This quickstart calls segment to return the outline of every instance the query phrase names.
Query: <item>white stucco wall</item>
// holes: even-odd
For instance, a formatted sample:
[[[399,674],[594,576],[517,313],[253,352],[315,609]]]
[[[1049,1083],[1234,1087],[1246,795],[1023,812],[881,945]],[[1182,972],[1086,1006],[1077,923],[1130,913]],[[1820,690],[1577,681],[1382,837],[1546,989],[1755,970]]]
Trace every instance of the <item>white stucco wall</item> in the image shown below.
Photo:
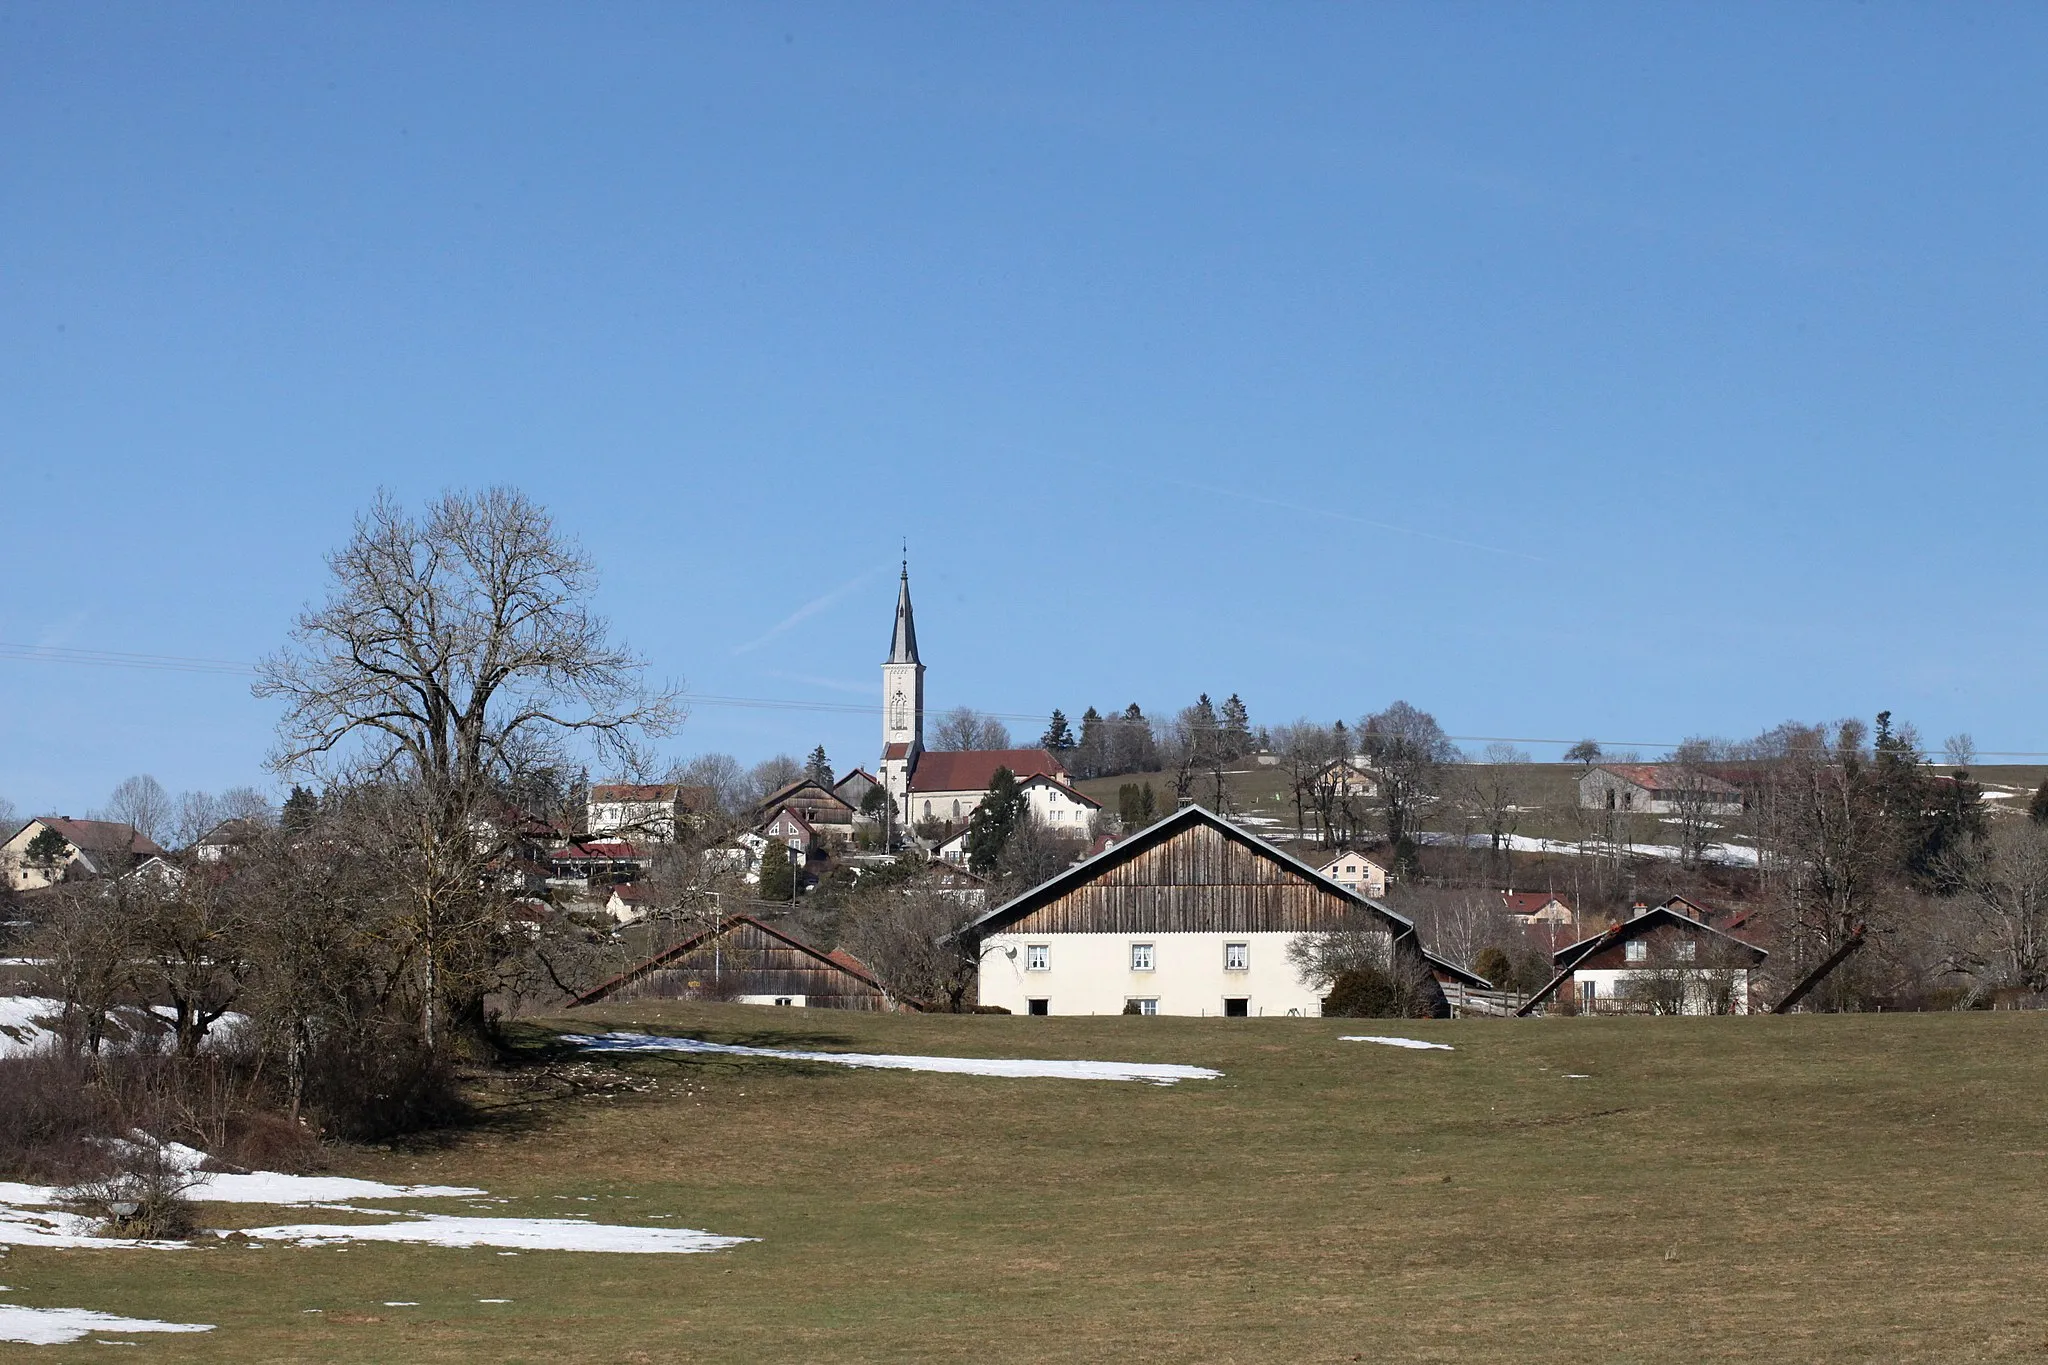
[[[986,939],[979,969],[979,1002],[1026,1014],[1030,999],[1046,999],[1053,1015],[1116,1014],[1133,998],[1155,998],[1159,1014],[1221,1016],[1226,998],[1248,998],[1250,1016],[1319,1015],[1319,994],[1301,982],[1287,956],[1287,945],[1301,935],[1291,933],[1065,934],[1027,936],[1004,934]],[[1225,970],[1225,948],[1234,942],[1248,946],[1248,970]],[[1131,946],[1152,944],[1154,970],[1131,971]],[[1048,970],[1027,970],[1031,945],[1043,945],[1047,951]]]
[[[1592,982],[1596,989],[1595,1010],[1619,1006],[1625,982],[1640,972],[1630,969],[1582,969],[1574,972],[1572,989],[1577,997],[1583,1001],[1583,983]],[[1750,975],[1748,969],[1735,969],[1732,973],[1731,992],[1732,1012],[1738,1014],[1749,1013]],[[1685,1013],[1707,1013],[1704,1000],[1687,999]]]

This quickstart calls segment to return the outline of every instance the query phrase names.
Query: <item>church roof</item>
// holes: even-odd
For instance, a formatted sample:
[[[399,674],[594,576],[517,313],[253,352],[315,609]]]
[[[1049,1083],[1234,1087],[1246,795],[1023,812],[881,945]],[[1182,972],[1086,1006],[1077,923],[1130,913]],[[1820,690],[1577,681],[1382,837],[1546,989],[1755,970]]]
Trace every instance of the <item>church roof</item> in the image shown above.
[[[911,601],[908,586],[906,565],[901,577],[891,650],[887,663],[919,663]]]
[[[1020,780],[1039,775],[1057,779],[1066,777],[1066,770],[1050,752],[1042,748],[923,752],[911,774],[910,789],[915,792],[954,791],[985,791],[998,769],[1007,767]]]

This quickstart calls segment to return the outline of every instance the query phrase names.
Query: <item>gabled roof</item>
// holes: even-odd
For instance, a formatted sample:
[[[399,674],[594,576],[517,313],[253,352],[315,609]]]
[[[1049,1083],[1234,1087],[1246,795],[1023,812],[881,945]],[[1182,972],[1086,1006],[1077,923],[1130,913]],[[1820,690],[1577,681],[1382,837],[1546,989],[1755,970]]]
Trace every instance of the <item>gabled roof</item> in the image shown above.
[[[764,798],[760,805],[762,810],[769,810],[793,800],[807,788],[815,788],[820,802],[831,802],[851,810],[851,805],[836,794],[830,785],[809,777],[802,777],[786,784]]]
[[[632,844],[622,841],[593,841],[575,842],[547,854],[549,861],[634,859],[646,856]]]
[[[1357,850],[1347,849],[1333,851],[1332,855],[1316,865],[1318,871],[1324,872],[1346,858],[1356,857],[1369,864],[1384,873],[1388,868],[1369,855]]]
[[[1686,932],[1712,936],[1751,955],[1753,961],[1759,963],[1770,954],[1766,950],[1694,919],[1682,913],[1660,906],[1559,949],[1553,955],[1553,963],[1559,966],[1572,961],[1590,945],[1605,936],[1611,935],[1611,943],[1621,943],[1661,927],[1677,927]]]
[[[1092,809],[1102,809],[1102,803],[1059,780],[1041,773],[1020,780],[1020,787],[1028,787],[1040,784],[1055,786],[1063,795],[1077,803]]]
[[[592,785],[589,800],[594,803],[672,803],[680,799],[683,789],[679,784],[668,783],[643,784],[616,783]]]
[[[194,841],[194,846],[208,846],[233,847],[259,840],[269,828],[259,821],[243,818],[231,818],[222,821]]]
[[[1337,897],[1388,919],[1410,934],[1416,930],[1413,922],[1403,915],[1328,878],[1314,868],[1255,835],[1219,817],[1198,804],[1191,804],[1165,817],[977,918],[960,931],[964,935],[980,935],[998,931],[1003,925],[1021,918],[1032,910],[1122,862],[1135,857],[1192,825],[1204,825],[1276,862]]]
[[[1007,768],[1020,780],[1039,775],[1055,778],[1066,777],[1067,770],[1051,752],[1042,748],[1022,749],[946,751],[928,751],[922,754],[912,772],[910,786],[912,792],[986,791],[998,768]]]
[[[55,816],[37,816],[30,823],[38,823],[60,835],[77,851],[87,854],[117,854],[140,858],[163,855],[167,852],[128,823],[92,820],[81,820]]]
[[[1524,892],[1502,891],[1502,899],[1508,914],[1527,916],[1537,914],[1555,902],[1569,911],[1573,910],[1569,899],[1552,892]]]
[[[793,823],[808,835],[816,835],[815,827],[798,811],[784,806],[762,823],[764,829],[775,825],[777,821],[786,820]]]
[[[1653,764],[1603,764],[1594,766],[1591,772],[1606,772],[1640,788],[1655,792],[1690,790],[1739,797],[1740,789],[1722,779],[1698,770],[1682,770],[1675,765]]]
[[[718,924],[634,966],[572,1000],[569,1007],[594,1003],[667,964],[685,956],[700,946],[742,924],[747,925],[894,998],[892,993],[856,958],[841,951],[825,952],[752,916],[736,914],[726,917]]]

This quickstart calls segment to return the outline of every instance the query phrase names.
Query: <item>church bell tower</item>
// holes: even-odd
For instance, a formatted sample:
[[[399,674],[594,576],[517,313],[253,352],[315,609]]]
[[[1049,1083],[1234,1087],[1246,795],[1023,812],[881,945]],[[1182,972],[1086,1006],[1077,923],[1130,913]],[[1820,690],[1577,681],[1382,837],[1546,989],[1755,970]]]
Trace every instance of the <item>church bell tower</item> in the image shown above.
[[[918,656],[906,561],[901,574],[892,641],[888,658],[883,665],[883,714],[884,747],[881,766],[882,783],[895,804],[899,821],[910,823],[909,781],[922,750],[924,711],[924,668]]]

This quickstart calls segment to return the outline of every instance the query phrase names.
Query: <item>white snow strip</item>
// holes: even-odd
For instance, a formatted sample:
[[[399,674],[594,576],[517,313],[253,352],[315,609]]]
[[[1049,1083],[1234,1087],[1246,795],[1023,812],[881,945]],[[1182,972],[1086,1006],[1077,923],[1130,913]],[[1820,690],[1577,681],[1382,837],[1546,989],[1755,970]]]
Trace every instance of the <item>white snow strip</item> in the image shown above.
[[[1590,1074],[1582,1073],[1563,1073],[1562,1078],[1571,1079],[1586,1079],[1591,1078]]]
[[[198,1173],[198,1182],[184,1193],[194,1201],[286,1205],[305,1205],[369,1199],[469,1197],[488,1193],[481,1188],[427,1185],[402,1186],[367,1180],[328,1176],[300,1176],[261,1171],[244,1174]]]
[[[0,1341],[42,1345],[73,1343],[94,1332],[193,1333],[215,1330],[211,1324],[175,1323],[154,1320],[129,1318],[91,1310],[71,1308],[34,1308],[0,1304]]]
[[[574,1219],[500,1218],[424,1215],[418,1218],[394,1223],[355,1225],[303,1224],[244,1229],[244,1235],[255,1240],[289,1241],[300,1245],[327,1245],[350,1242],[402,1242],[454,1247],[514,1247],[519,1249],[627,1253],[696,1253],[716,1251],[758,1239],[720,1235],[693,1229],[596,1224]]]
[[[1357,1041],[1381,1044],[1407,1049],[1430,1050],[1456,1050],[1450,1045],[1430,1042],[1403,1037],[1366,1035],[1362,1036],[1347,1035],[1340,1037],[1340,1041]]]
[[[1013,1078],[1056,1078],[1131,1081],[1168,1085],[1184,1079],[1216,1079],[1223,1074],[1213,1069],[1183,1065],[1067,1060],[1000,1059],[799,1051],[712,1043],[694,1039],[614,1031],[604,1035],[565,1035],[563,1040],[592,1051],[670,1051],[820,1062],[860,1068],[895,1069]]]
[[[59,1211],[35,1212],[0,1205],[0,1245],[65,1249],[80,1248],[111,1249],[137,1248],[152,1249],[181,1249],[186,1243],[170,1241],[141,1241],[93,1236],[100,1221],[89,1216]]]
[[[35,1021],[61,1014],[61,1002],[30,996],[0,996],[0,1057],[27,1054],[48,1046],[56,1040],[53,1030]]]

